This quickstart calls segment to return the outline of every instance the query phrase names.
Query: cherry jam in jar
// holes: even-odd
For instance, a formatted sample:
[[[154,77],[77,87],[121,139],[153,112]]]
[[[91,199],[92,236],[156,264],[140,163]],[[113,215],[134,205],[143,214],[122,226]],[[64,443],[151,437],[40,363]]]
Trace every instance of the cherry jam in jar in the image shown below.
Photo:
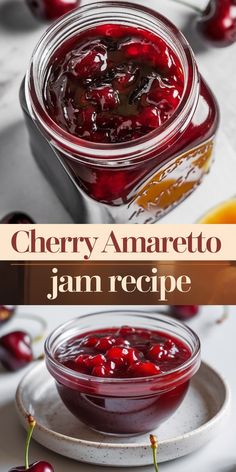
[[[116,435],[131,435],[142,434],[154,429],[174,413],[184,399],[191,378],[200,366],[200,345],[198,337],[187,326],[166,316],[127,311],[100,313],[82,316],[56,329],[46,341],[45,347],[47,368],[56,381],[58,392],[65,406],[81,421],[99,432]]]
[[[151,223],[158,220],[190,194],[199,184],[210,168],[215,134],[217,129],[219,116],[216,102],[211,92],[199,73],[192,51],[185,39],[175,26],[157,12],[131,3],[115,2],[102,2],[85,6],[64,17],[47,31],[35,49],[26,78],[22,106],[26,114],[32,150],[38,162],[56,188],[59,196],[76,221],[82,205],[90,206],[92,215],[100,213],[100,222],[131,223]],[[75,187],[80,196],[76,199]],[[54,166],[56,155],[58,161]]]

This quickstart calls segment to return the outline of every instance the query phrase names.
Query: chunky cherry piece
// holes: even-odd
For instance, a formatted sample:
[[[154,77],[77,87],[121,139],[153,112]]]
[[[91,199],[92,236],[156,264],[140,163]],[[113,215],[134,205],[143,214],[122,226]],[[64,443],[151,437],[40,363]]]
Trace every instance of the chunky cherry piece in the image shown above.
[[[2,224],[33,224],[34,222],[32,218],[24,213],[18,212],[12,212],[4,217],[0,222]]]
[[[163,360],[168,358],[168,350],[166,349],[165,348],[163,344],[159,344],[152,346],[149,351],[149,358],[157,362],[162,359]]]
[[[131,365],[129,369],[129,373],[134,377],[146,377],[156,375],[160,373],[161,371],[160,367],[149,361],[144,362],[140,361]]]
[[[176,305],[170,307],[170,314],[174,317],[178,319],[185,320],[189,319],[195,316],[199,313],[199,306],[195,305]]]
[[[51,61],[44,87],[45,106],[52,119],[67,132],[88,141],[104,143],[117,143],[136,139],[158,128],[171,117],[180,102],[184,85],[183,73],[180,62],[173,50],[160,38],[148,31],[132,27],[108,25],[95,28],[63,44]]]
[[[38,461],[33,463],[29,465],[29,460],[28,456],[29,451],[29,447],[33,431],[36,424],[35,420],[34,419],[30,414],[28,417],[29,429],[26,441],[25,452],[25,465],[23,466],[14,467],[8,472],[25,472],[26,470],[30,472],[54,472],[52,465],[45,461]]]
[[[215,46],[219,47],[223,47],[228,46],[236,42],[236,0],[210,0],[209,4],[201,16],[197,21],[197,29],[204,38]]]
[[[15,331],[5,335],[0,338],[0,361],[6,369],[11,371],[15,371],[24,367],[28,364],[33,360],[33,355],[31,345],[31,341],[30,336],[26,333],[22,331]]]
[[[185,362],[190,356],[190,351],[179,340],[170,338],[159,332],[153,332],[147,329],[135,328],[128,326],[124,326],[117,330],[111,328],[90,333],[75,338],[60,347],[56,354],[57,360],[69,368],[82,373],[97,377],[114,377],[118,378],[141,377],[147,377],[155,375],[171,370]]]
[[[15,308],[17,307],[10,305],[0,305],[0,326],[2,325],[11,319],[15,312]]]
[[[78,7],[81,3],[80,0],[26,0],[26,3],[30,9],[33,14],[38,18],[49,21],[58,19],[63,15]]]
[[[105,352],[113,346],[116,342],[115,338],[111,337],[112,336],[108,336],[106,337],[100,338],[95,346],[95,347],[98,351]]]

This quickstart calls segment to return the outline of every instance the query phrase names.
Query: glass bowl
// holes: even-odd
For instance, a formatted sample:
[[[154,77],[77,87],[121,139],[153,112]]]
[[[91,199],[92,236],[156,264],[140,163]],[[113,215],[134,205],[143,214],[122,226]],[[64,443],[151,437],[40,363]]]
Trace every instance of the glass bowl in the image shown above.
[[[129,436],[146,433],[156,428],[173,414],[182,402],[188,389],[190,380],[200,366],[200,342],[198,336],[187,326],[165,315],[136,311],[123,310],[95,313],[81,316],[58,327],[50,334],[45,343],[46,364],[49,371],[55,380],[60,397],[68,409],[81,421],[96,431],[107,434],[122,436],[127,435]],[[102,329],[119,328],[124,325],[146,329],[160,332],[168,337],[178,340],[189,349],[191,355],[183,364],[164,373],[148,377],[130,378],[102,378],[80,373],[65,366],[56,359],[56,354],[61,346],[79,335],[95,332]]]

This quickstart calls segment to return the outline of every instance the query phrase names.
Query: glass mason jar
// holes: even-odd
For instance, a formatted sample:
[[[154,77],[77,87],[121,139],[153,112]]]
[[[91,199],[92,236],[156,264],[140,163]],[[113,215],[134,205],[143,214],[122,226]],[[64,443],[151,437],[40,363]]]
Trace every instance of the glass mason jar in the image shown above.
[[[144,223],[154,223],[183,200],[197,187],[210,167],[215,136],[219,119],[218,107],[213,95],[199,73],[191,48],[183,36],[174,25],[161,15],[147,8],[130,3],[108,1],[85,6],[65,16],[61,20],[50,27],[39,42],[34,51],[21,94],[21,100],[27,121],[33,153],[55,188],[62,201],[76,222],[82,222],[81,217],[85,207],[89,217],[83,222]],[[170,119],[157,129],[133,141],[113,144],[92,143],[75,136],[60,128],[47,113],[43,98],[43,92],[46,73],[50,60],[62,43],[90,29],[104,24],[130,25],[151,31],[164,40],[179,58],[184,72],[184,92],[180,103]]]
[[[138,434],[144,434],[154,429],[169,418],[177,409],[183,401],[188,389],[191,379],[200,367],[201,359],[199,338],[191,329],[184,324],[165,315],[128,310],[93,313],[81,316],[60,326],[50,334],[45,343],[46,364],[50,373],[55,380],[58,392],[63,402],[70,412],[81,421],[93,429],[102,433],[121,436],[130,436]],[[97,336],[101,330],[117,329],[127,324],[134,328],[150,330],[159,333],[168,338],[177,340],[190,351],[190,357],[177,367],[173,368],[170,362],[170,369],[160,374],[147,377],[126,378],[104,377],[97,377],[71,369],[59,361],[57,357],[58,351],[66,352],[65,346],[74,339],[88,335]]]

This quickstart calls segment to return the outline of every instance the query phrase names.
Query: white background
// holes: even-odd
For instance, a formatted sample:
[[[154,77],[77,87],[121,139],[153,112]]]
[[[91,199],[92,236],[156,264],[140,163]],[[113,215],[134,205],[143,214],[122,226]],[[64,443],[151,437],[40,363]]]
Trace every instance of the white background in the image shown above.
[[[230,307],[230,318],[221,325],[215,323],[221,314],[222,307],[205,307],[201,309],[201,314],[191,321],[190,325],[200,336],[202,344],[202,358],[219,371],[229,384],[232,395],[232,404],[230,418],[217,438],[200,450],[189,456],[168,463],[160,464],[160,472],[236,472],[236,449],[235,445],[236,431],[236,379],[235,370],[236,348],[235,336],[236,330],[236,307]],[[0,472],[7,472],[13,465],[23,465],[25,433],[19,424],[14,405],[14,396],[17,385],[27,369],[18,373],[8,373],[0,370]],[[50,452],[33,441],[30,452],[31,461],[43,459],[53,464],[56,472],[108,472],[116,472],[127,471],[153,472],[153,467],[122,469],[105,468],[78,463]],[[46,318],[49,331],[62,322],[80,314],[102,310],[105,307],[56,307],[23,307],[19,308],[19,314],[26,313],[38,314]],[[17,317],[4,328],[5,332],[17,327],[22,329],[22,321],[17,321]],[[42,345],[37,347],[37,353],[41,353]],[[36,328],[33,324],[30,328],[32,334]],[[30,325],[24,320],[25,329]],[[141,309],[148,307],[137,307]],[[107,316],[109,317],[109,310]]]
[[[31,155],[28,144],[28,139],[22,116],[18,98],[19,87],[27,68],[31,54],[36,43],[46,27],[33,20],[25,5],[24,0],[0,0],[0,218],[9,211],[24,210],[32,216],[37,223],[67,223],[71,220],[37,167]],[[143,4],[157,9],[166,15],[185,32],[196,54],[200,70],[208,82],[218,99],[221,111],[221,124],[215,156],[215,162],[210,173],[199,188],[175,210],[160,221],[164,223],[193,223],[209,208],[235,194],[236,156],[236,134],[235,130],[236,118],[236,44],[229,48],[219,49],[207,48],[196,34],[193,24],[193,10],[179,5],[176,0],[136,0],[136,3]],[[203,8],[208,0],[188,0]],[[82,4],[91,3],[91,0],[83,0]]]

